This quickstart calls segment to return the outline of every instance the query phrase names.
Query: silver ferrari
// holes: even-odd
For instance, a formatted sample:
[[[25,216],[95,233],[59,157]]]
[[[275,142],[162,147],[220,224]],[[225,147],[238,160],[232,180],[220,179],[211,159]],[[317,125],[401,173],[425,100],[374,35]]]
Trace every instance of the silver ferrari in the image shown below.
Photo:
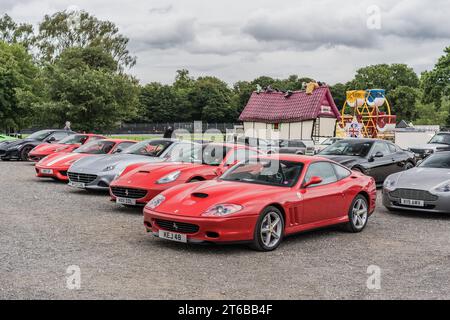
[[[433,155],[427,158],[415,168],[405,171],[390,175],[384,182],[383,191],[383,205],[390,210],[409,210],[440,213],[450,213],[450,152],[441,152]]]
[[[169,161],[175,161],[177,155],[182,154],[191,148],[195,143],[187,141],[182,141],[167,139],[161,139],[157,140],[147,140],[131,146],[118,154],[94,156],[81,159],[76,162],[68,169],[69,185],[76,188],[96,190],[109,190],[110,183],[124,171],[130,165],[141,163],[147,163]]]

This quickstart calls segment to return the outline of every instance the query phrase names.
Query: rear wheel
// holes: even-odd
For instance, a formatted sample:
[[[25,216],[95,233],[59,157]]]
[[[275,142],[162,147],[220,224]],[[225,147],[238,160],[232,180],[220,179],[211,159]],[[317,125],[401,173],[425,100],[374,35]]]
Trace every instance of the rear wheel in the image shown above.
[[[284,232],[284,219],[279,209],[273,206],[269,206],[262,212],[259,218],[255,227],[254,236],[252,247],[256,250],[261,251],[272,251],[276,249],[280,244],[282,240]]]
[[[357,233],[362,231],[366,227],[368,219],[369,213],[369,207],[367,199],[361,195],[357,195],[353,201],[350,207],[348,215],[349,217],[349,221],[346,226],[346,229],[350,232]]]
[[[29,161],[28,156],[30,152],[33,148],[32,146],[24,146],[20,154],[20,157],[22,161]]]

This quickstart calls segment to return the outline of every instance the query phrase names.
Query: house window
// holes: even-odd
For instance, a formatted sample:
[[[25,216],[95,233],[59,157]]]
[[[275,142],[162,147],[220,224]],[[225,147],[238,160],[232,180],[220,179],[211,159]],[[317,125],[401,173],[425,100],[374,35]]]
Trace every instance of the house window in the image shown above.
[[[273,123],[273,130],[279,130],[279,123],[275,123],[274,125]]]

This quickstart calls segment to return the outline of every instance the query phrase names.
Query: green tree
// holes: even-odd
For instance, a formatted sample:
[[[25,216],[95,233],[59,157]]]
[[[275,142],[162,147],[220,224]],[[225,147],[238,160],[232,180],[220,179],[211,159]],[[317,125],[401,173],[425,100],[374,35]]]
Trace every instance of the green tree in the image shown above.
[[[33,26],[30,24],[24,24],[26,23],[19,24],[14,21],[9,15],[5,14],[0,18],[0,40],[10,44],[14,44],[18,43],[23,45],[25,48],[29,48],[33,41]]]
[[[27,124],[30,108],[25,102],[35,101],[35,92],[36,88],[34,79],[37,73],[37,68],[33,63],[32,59],[23,46],[18,44],[10,44],[0,41],[0,123],[3,129],[7,130],[10,128],[20,128]]]
[[[91,48],[71,48],[59,55],[54,64],[48,64],[45,68],[42,75],[45,86],[46,102],[36,106],[36,113],[39,123],[51,126],[61,125],[64,121],[69,120],[73,123],[73,128],[77,130],[92,131],[108,131],[115,127],[122,121],[130,120],[134,117],[138,103],[138,90],[137,81],[124,74],[116,72],[111,63],[111,58],[106,58],[104,52]]]
[[[413,88],[406,86],[399,86],[388,93],[387,97],[391,105],[392,111],[397,117],[397,121],[404,120],[410,122],[415,120],[418,116],[418,112],[416,102],[419,96],[419,89]]]
[[[368,89],[385,89],[388,94],[390,91],[395,89],[400,86],[405,86],[414,88],[418,88],[420,84],[419,78],[413,69],[404,64],[394,64],[390,65],[386,64],[380,64],[378,65],[374,65],[362,68],[358,70],[353,80],[345,85],[350,89],[357,89],[361,90]]]
[[[39,26],[39,31],[35,39],[35,44],[40,53],[40,57],[45,61],[53,61],[66,49],[73,47],[79,47],[83,48],[90,47],[100,47],[106,52],[111,55],[121,68],[126,67],[132,67],[136,62],[136,58],[130,54],[127,48],[129,39],[119,33],[117,26],[113,22],[107,21],[102,21],[84,11],[66,11],[58,12],[50,16],[46,15]]]
[[[442,104],[443,98],[450,98],[450,47],[446,47],[444,51],[445,55],[439,58],[437,63],[432,71],[424,72],[421,79],[421,85],[424,94],[422,98],[424,103],[433,103],[438,110],[439,110]]]
[[[338,109],[342,108],[346,100],[346,94],[347,88],[346,84],[338,83],[334,85],[329,87],[335,103]]]

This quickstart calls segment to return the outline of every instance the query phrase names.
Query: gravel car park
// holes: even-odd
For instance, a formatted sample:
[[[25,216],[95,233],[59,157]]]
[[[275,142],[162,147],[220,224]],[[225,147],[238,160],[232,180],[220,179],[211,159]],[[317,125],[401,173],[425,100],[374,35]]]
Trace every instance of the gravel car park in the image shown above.
[[[290,299],[450,299],[450,236],[450,215],[404,212],[388,212],[381,204],[381,194],[376,211],[365,231],[356,235],[342,232],[335,227],[288,237],[276,251],[267,253],[251,251],[241,246],[194,246],[168,242],[157,239],[146,233],[143,224],[142,208],[123,208],[112,203],[104,193],[88,193],[69,187],[63,183],[35,178],[33,164],[22,162],[0,162],[0,295],[0,299],[133,299]],[[75,265],[81,272],[81,282],[79,290],[68,286],[70,271]],[[381,271],[379,288],[367,286],[373,266]]]

